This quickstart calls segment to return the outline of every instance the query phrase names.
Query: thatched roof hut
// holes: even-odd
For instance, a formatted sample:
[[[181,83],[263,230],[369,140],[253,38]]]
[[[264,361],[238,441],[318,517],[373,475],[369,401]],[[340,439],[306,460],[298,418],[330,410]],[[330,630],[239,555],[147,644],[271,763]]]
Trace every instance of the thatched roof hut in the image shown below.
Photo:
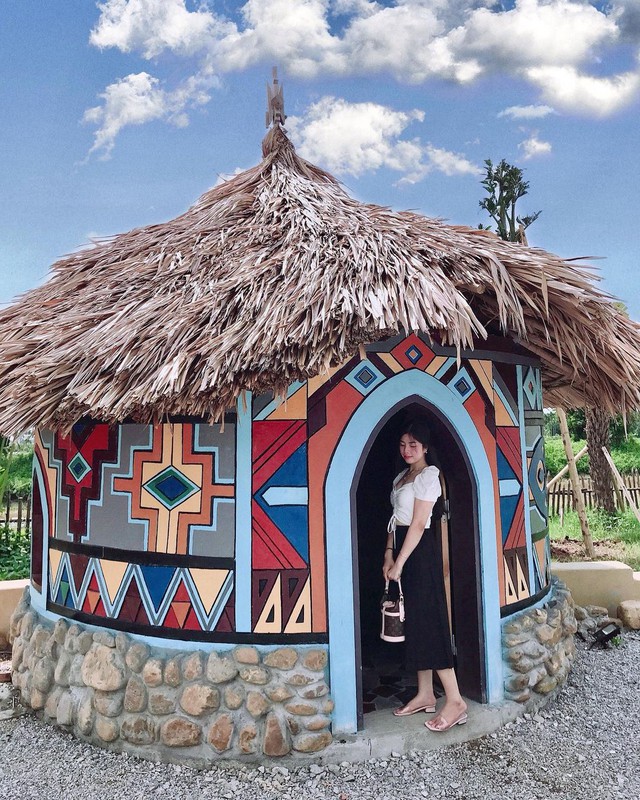
[[[505,242],[490,233],[356,201],[330,175],[299,157],[279,124],[264,139],[262,163],[205,193],[186,213],[167,223],[140,228],[99,242],[54,264],[51,280],[24,295],[0,314],[0,431],[14,433],[36,425],[65,429],[85,415],[111,422],[131,419],[145,423],[179,413],[217,419],[245,390],[282,392],[292,381],[320,374],[351,356],[358,346],[403,330],[417,330],[465,350],[493,332],[516,339],[541,360],[546,405],[600,404],[614,411],[640,405],[640,331],[595,284],[592,271],[538,249]]]
[[[380,570],[398,440],[405,419],[419,414],[432,430],[430,449],[447,501],[428,530],[449,566],[442,572],[462,694],[481,703],[510,699],[535,708],[567,678],[573,647],[572,613],[566,591],[552,582],[544,465],[544,404],[597,404],[614,411],[640,405],[640,331],[595,284],[590,270],[526,245],[504,242],[492,234],[354,201],[331,176],[297,156],[282,126],[282,99],[276,82],[269,95],[273,126],[265,138],[263,163],[209,191],[187,212],[173,221],[113,237],[56,263],[51,279],[0,314],[0,430],[8,434],[35,426],[31,586],[16,620],[16,681],[25,704],[49,707],[35,675],[37,659],[46,658],[59,710],[70,696],[55,662],[63,648],[43,648],[26,660],[35,622],[55,638],[74,620],[63,641],[71,653],[78,631],[91,645],[80,670],[87,685],[82,707],[100,707],[112,692],[120,716],[108,733],[109,746],[175,761],[174,748],[190,744],[185,760],[320,751],[339,733],[354,733],[376,707],[361,678],[372,663],[371,687],[385,684],[378,669]],[[172,694],[133,719],[120,690],[138,672],[155,674],[171,650],[163,672]],[[190,682],[206,678],[215,693],[225,683],[225,714],[189,702]],[[85,720],[58,713],[58,723],[99,745],[107,740]],[[522,630],[537,644],[535,660],[520,646]],[[291,703],[288,686],[295,687],[305,703]],[[263,721],[256,720],[255,705],[270,710]],[[104,685],[105,664],[114,680]]]

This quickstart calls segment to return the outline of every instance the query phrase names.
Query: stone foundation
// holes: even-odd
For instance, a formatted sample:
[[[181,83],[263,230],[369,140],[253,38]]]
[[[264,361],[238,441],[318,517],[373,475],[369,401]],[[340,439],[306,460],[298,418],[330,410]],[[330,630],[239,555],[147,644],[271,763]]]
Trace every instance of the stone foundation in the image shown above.
[[[112,749],[156,760],[204,765],[223,758],[247,759],[317,752],[333,741],[329,729],[333,705],[326,680],[327,650],[319,647],[285,647],[274,649],[240,646],[225,652],[179,651],[153,648],[122,633],[96,631],[60,619],[53,624],[30,609],[28,589],[11,620],[13,681],[25,705],[42,712],[45,718],[85,740]]]
[[[524,704],[529,708],[535,708],[544,703],[546,698],[565,683],[575,654],[574,636],[577,630],[573,599],[567,587],[554,577],[551,590],[542,606],[524,610],[504,620],[502,627],[502,635],[505,683],[505,698]]]

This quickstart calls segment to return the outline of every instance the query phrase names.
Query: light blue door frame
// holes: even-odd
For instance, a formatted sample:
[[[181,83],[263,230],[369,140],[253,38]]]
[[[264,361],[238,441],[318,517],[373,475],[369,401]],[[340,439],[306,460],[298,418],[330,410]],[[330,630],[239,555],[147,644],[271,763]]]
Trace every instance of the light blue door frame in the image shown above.
[[[437,410],[455,431],[466,452],[477,487],[477,498],[483,626],[485,651],[484,656],[488,702],[499,702],[503,697],[502,655],[494,487],[491,469],[479,433],[458,395],[435,378],[419,370],[407,370],[388,379],[368,395],[354,413],[344,431],[331,461],[325,486],[325,502],[330,668],[331,693],[334,701],[333,733],[354,733],[357,729],[358,712],[356,646],[356,630],[353,541],[355,521],[352,517],[352,492],[357,469],[364,451],[377,425],[393,409],[402,405],[404,398],[418,397]]]

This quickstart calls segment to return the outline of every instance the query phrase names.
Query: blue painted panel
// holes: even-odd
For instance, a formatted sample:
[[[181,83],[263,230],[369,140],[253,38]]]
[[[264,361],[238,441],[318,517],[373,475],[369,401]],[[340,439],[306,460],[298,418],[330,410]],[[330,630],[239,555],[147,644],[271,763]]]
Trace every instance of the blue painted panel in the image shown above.
[[[517,479],[517,477],[506,458],[499,448],[497,448],[497,460],[498,476],[499,480],[508,479]]]
[[[347,376],[345,376],[345,380],[362,395],[368,395],[378,385],[385,381],[385,377],[376,366],[368,360],[360,360]]]
[[[508,496],[500,496],[500,503],[501,525],[502,541],[504,545],[509,533],[509,532],[515,513],[520,496],[520,491],[517,494]]]
[[[236,471],[235,534],[235,557],[236,563],[235,586],[235,610],[236,632],[251,632],[251,569],[252,565],[251,544],[252,516],[251,510],[252,496],[252,446],[251,393],[245,393],[244,398],[240,398],[237,404]]]
[[[292,504],[287,496],[281,495],[282,499],[287,501],[280,505],[274,504],[270,497],[279,497],[272,492],[268,495],[269,490],[275,487],[293,488],[307,487],[307,447],[306,442],[294,452],[281,466],[255,496],[257,502],[264,511],[307,563],[309,558],[308,529],[308,509],[306,504]]]
[[[307,486],[307,447],[306,443],[298,448],[280,467],[272,476],[260,492],[263,493],[266,488],[273,486],[283,487],[290,486]]]
[[[261,506],[306,563],[308,563],[309,555],[308,532],[308,506],[287,505],[277,506],[268,506],[260,502]]]
[[[49,554],[48,549],[50,520],[49,516],[52,510],[48,506],[45,485],[45,481],[39,461],[34,453],[33,462],[33,477],[34,483],[37,479],[41,500],[41,505],[43,517],[42,558],[42,580],[41,593],[36,590],[34,586],[30,583],[31,602],[37,610],[46,606],[46,600],[49,590]]]

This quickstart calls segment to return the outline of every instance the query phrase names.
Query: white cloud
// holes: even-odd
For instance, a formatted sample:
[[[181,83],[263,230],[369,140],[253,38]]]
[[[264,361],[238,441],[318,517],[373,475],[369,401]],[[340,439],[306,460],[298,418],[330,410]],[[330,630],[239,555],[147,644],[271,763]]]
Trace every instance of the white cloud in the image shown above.
[[[434,169],[449,175],[466,174],[480,175],[480,170],[463,156],[422,142],[419,138],[401,138],[411,123],[424,121],[424,111],[398,111],[376,103],[349,103],[343,99],[327,96],[310,106],[302,117],[289,117],[287,126],[300,154],[312,162],[322,164],[330,171],[339,175],[349,174],[355,176],[385,168],[401,173],[401,181],[414,183],[422,179]]]
[[[599,117],[605,117],[625,107],[637,97],[640,91],[640,72],[629,72],[611,77],[598,77],[582,74],[572,67],[545,67],[530,68],[526,73],[530,81],[539,87],[544,98],[557,107],[570,112]]]
[[[614,21],[588,3],[569,0],[517,0],[514,8],[499,12],[483,8],[473,12],[462,27],[452,30],[448,37],[455,52],[461,56],[474,57],[481,61],[486,69],[499,69],[511,72],[520,68],[542,64],[551,65],[581,64],[590,58],[596,47],[616,41],[618,30]]]
[[[541,118],[549,107],[603,117],[633,102],[640,93],[640,64],[627,71],[610,74],[601,66],[622,41],[640,41],[640,0],[610,0],[609,4],[586,0],[516,0],[508,5],[491,0],[293,0],[246,0],[243,5],[217,4],[209,0],[101,0],[99,19],[91,34],[91,43],[102,48],[112,47],[153,60],[169,53],[181,57],[195,84],[213,80],[211,76],[246,69],[256,64],[279,64],[284,75],[309,79],[324,75],[355,76],[391,75],[402,82],[419,83],[435,78],[468,84],[491,72],[530,83],[540,91],[541,102],[530,106],[512,106],[501,113],[513,119]],[[176,122],[179,116],[161,113],[161,118]],[[148,102],[153,92],[143,93]],[[188,102],[180,113],[187,114]]]
[[[217,33],[230,32],[230,26],[221,23],[208,11],[202,8],[194,12],[188,11],[183,0],[107,0],[97,5],[101,13],[98,23],[91,33],[90,42],[100,48],[115,47],[125,52],[140,50],[145,58],[152,59],[165,50],[169,50],[186,56],[209,47],[211,37]]]
[[[101,14],[90,41],[100,47],[116,47],[126,52],[139,50],[146,59],[156,57],[166,49],[183,56],[203,52],[220,72],[241,69],[262,60],[275,58],[289,74],[311,77],[326,71],[344,75],[388,71],[405,81],[424,81],[433,75],[465,82],[487,70],[498,69],[513,74],[526,67],[569,65],[577,66],[591,61],[600,48],[617,41],[620,32],[616,22],[627,14],[634,0],[624,0],[627,5],[614,11],[580,0],[516,0],[514,7],[507,9],[491,0],[400,0],[388,4],[359,0],[247,0],[234,19],[215,14],[205,0],[196,11],[189,11],[184,0],[105,0],[99,4]],[[336,14],[347,19],[341,30],[331,31]]]
[[[135,74],[131,74],[107,87],[101,95],[104,104],[86,110],[83,121],[97,125],[94,142],[89,154],[101,153],[102,158],[108,158],[114,146],[116,137],[125,126],[139,125],[158,119],[163,119],[179,127],[183,127],[189,123],[185,111],[188,107],[208,103],[209,96],[206,90],[206,81],[200,78],[191,78],[175,91],[167,92],[161,87],[158,79],[145,72]]]
[[[239,29],[212,44],[212,58],[221,72],[243,69],[261,60],[278,61],[289,74],[301,77],[314,77],[323,67],[336,72],[336,63],[338,39],[329,32],[328,0],[248,0],[242,8],[244,30]]]
[[[355,18],[345,32],[341,45],[343,64],[341,71],[354,70],[362,73],[388,71],[401,79],[417,82],[424,80],[431,75],[445,73],[454,78],[455,62],[448,50],[433,46],[443,31],[443,25],[430,7],[413,4],[405,4],[394,7],[384,8],[365,18]]]
[[[482,170],[476,165],[460,154],[453,152],[427,144],[425,148],[425,152],[432,168],[449,176],[467,174],[477,176],[482,175]]]
[[[507,117],[514,120],[531,119],[535,119],[542,118],[554,113],[554,109],[548,105],[538,104],[540,105],[513,106],[509,107],[498,113],[498,118]]]
[[[539,140],[537,132],[534,132],[525,140],[518,145],[522,151],[524,160],[528,160],[535,157],[551,154],[552,146],[550,142]]]
[[[386,166],[403,172],[409,165],[409,158],[421,155],[413,143],[398,139],[411,122],[424,120],[424,112],[417,110],[407,112],[397,111],[372,102],[350,103],[342,99],[327,96],[310,106],[303,117],[288,117],[287,126],[300,154],[311,161],[323,163],[329,170],[338,174],[349,174],[357,176]]]

